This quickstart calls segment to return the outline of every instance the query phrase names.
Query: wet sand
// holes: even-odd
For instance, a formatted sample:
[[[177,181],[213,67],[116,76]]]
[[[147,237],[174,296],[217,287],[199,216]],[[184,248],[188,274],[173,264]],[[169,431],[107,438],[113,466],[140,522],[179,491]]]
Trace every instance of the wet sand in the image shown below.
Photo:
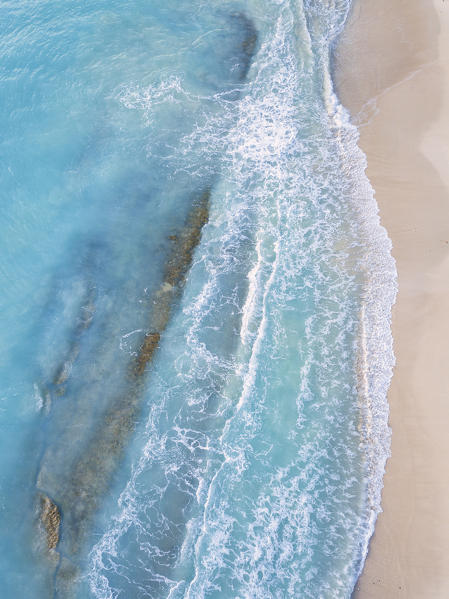
[[[383,513],[379,516],[364,570],[354,592],[356,599],[446,599],[449,595],[449,197],[449,0],[354,0],[353,11],[336,53],[335,72],[338,93],[361,132],[360,144],[368,159],[367,173],[375,191],[382,222],[391,237],[398,270],[399,292],[393,314],[393,330],[396,364],[389,396],[392,437],[391,457],[387,464],[382,501]]]

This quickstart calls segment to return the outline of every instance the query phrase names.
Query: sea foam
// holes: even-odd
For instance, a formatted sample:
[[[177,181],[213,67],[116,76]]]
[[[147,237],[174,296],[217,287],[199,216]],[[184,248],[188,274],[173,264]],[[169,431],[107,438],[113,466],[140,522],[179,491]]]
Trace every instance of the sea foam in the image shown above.
[[[246,83],[208,98],[221,107],[214,115],[198,113],[196,127],[163,155],[167,165],[214,181],[210,219],[203,232],[185,288],[180,310],[171,323],[150,379],[146,405],[148,420],[132,447],[136,452],[129,480],[119,498],[110,525],[91,552],[89,577],[91,593],[102,599],[120,597],[126,589],[139,588],[148,595],[174,598],[227,597],[348,597],[361,570],[380,503],[383,470],[389,451],[387,390],[394,364],[389,318],[396,291],[396,273],[389,240],[379,221],[376,202],[365,174],[366,160],[357,145],[358,133],[334,93],[329,67],[331,47],[345,20],[349,5],[345,2],[254,1],[249,3],[260,40]],[[132,90],[118,96],[129,108],[141,110],[143,119],[152,124],[153,102],[199,101],[181,78],[153,89]]]

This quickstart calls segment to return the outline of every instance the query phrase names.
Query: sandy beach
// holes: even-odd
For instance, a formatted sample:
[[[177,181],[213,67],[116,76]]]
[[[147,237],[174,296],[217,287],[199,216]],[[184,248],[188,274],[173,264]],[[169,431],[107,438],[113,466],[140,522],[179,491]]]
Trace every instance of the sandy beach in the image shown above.
[[[355,0],[351,16],[336,53],[335,68],[339,96],[360,129],[360,144],[368,159],[367,174],[375,190],[382,223],[388,230],[398,268],[399,292],[393,314],[393,331],[396,365],[389,395],[392,436],[391,457],[387,464],[382,501],[383,513],[379,516],[363,573],[354,594],[357,599],[389,599],[399,597],[411,599],[446,599],[449,595],[449,390],[449,2],[442,0]]]

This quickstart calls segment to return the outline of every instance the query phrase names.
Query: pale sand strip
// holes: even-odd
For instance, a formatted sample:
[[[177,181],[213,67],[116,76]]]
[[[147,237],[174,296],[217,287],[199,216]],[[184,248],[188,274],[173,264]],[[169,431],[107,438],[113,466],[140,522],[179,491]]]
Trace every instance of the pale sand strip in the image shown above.
[[[355,0],[354,10],[335,56],[338,94],[350,111],[361,132],[360,144],[369,159],[367,173],[375,190],[382,222],[392,238],[399,278],[399,293],[393,313],[393,335],[397,362],[389,395],[392,436],[392,456],[387,465],[382,503],[384,512],[379,516],[364,571],[353,595],[359,599],[449,599],[449,190],[449,0]]]

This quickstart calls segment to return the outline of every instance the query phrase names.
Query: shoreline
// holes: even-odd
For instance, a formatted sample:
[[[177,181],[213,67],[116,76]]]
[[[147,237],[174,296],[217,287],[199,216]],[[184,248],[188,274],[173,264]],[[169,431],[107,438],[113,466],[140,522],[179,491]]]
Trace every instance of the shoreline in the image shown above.
[[[367,156],[367,175],[375,191],[381,221],[393,243],[392,253],[397,265],[399,289],[392,317],[392,327],[396,364],[388,396],[392,433],[391,456],[387,463],[382,496],[383,513],[379,514],[363,571],[353,594],[354,599],[389,599],[399,597],[410,599],[441,599],[449,597],[449,480],[445,458],[449,453],[449,436],[445,430],[449,418],[449,205],[449,108],[449,64],[444,64],[444,57],[449,55],[449,3],[444,1],[398,0],[392,5],[390,0],[378,0],[374,5],[367,0],[355,0],[334,55],[336,91],[341,102],[349,110],[360,133],[359,145]]]

